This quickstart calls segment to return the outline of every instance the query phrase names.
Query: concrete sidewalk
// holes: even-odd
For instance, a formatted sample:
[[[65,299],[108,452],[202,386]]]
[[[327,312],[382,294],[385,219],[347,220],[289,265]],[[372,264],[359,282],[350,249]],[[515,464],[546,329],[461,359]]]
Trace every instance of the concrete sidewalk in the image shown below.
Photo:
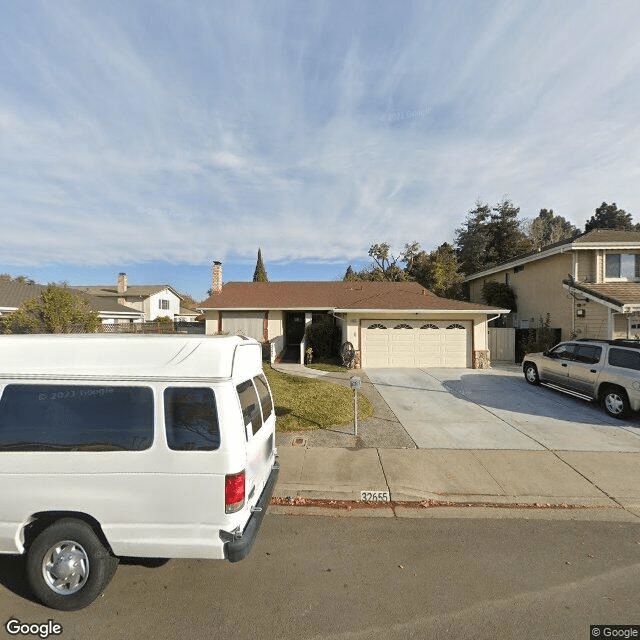
[[[314,499],[360,501],[362,491],[387,491],[392,501],[434,501],[461,505],[507,505],[551,507],[583,507],[608,509],[611,519],[627,519],[640,522],[640,454],[621,452],[578,452],[462,450],[413,450],[366,448],[309,447],[284,446],[278,448],[281,470],[274,496],[284,498],[302,497]]]

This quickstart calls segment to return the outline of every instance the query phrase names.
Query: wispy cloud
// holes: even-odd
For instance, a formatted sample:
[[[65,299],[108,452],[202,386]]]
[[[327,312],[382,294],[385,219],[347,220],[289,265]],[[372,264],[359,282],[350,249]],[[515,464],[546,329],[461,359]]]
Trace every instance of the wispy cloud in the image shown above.
[[[0,208],[3,222],[2,262],[21,266],[58,262],[93,265],[164,260],[196,264],[212,258],[252,258],[259,244],[271,260],[351,260],[364,255],[371,242],[388,241],[398,246],[415,238],[427,249],[449,240],[477,198],[493,202],[507,194],[531,217],[546,206],[582,225],[602,200],[613,201],[639,216],[640,127],[637,117],[640,89],[639,5],[635,2],[365,3],[241,3],[237,6],[165,1],[152,3],[13,3],[4,7],[0,30]]]

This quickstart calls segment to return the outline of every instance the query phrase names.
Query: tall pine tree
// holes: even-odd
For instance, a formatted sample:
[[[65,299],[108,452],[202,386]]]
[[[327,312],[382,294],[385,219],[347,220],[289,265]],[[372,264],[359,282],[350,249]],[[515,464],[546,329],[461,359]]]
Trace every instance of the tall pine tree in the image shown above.
[[[253,282],[269,282],[268,278],[264,264],[260,247],[257,256],[257,261],[253,277]]]

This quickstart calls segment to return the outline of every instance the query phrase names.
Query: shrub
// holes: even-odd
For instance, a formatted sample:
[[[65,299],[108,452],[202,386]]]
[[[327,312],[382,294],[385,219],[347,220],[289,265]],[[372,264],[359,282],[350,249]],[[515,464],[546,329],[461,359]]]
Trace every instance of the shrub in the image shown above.
[[[482,294],[483,298],[487,304],[509,309],[512,312],[517,312],[516,295],[512,287],[504,283],[492,282],[486,282],[482,288]]]
[[[538,327],[531,326],[524,347],[524,354],[546,351],[553,347],[556,342],[556,332],[551,326],[551,317],[549,312],[545,317],[539,316],[538,321]]]
[[[341,332],[339,328],[328,323],[308,324],[306,331],[306,337],[307,345],[312,348],[313,356],[316,359],[324,359],[335,358],[338,354],[341,336]]]

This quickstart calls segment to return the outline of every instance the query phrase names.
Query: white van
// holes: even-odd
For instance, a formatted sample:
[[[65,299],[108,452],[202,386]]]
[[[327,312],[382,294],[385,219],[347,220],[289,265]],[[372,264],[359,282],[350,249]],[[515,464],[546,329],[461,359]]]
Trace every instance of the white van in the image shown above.
[[[265,514],[278,474],[275,445],[275,412],[270,389],[262,368],[261,346],[254,340],[233,336],[0,335],[0,554],[27,553],[27,577],[34,594],[45,606],[72,611],[88,605],[103,591],[116,569],[118,557],[242,559],[248,554]]]

